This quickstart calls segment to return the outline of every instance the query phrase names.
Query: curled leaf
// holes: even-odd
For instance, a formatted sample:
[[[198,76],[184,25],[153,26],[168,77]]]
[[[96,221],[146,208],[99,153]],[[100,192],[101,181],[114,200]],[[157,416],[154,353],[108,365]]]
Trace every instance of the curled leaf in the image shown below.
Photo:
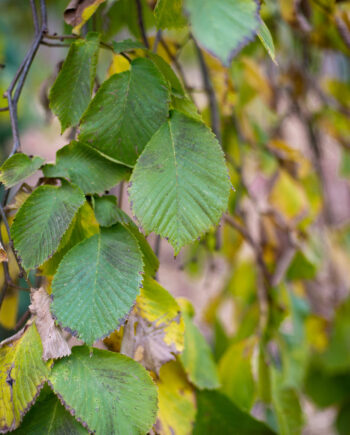
[[[175,359],[175,355],[180,353],[183,349],[184,345],[184,323],[180,311],[180,307],[174,298],[163,288],[155,281],[150,278],[145,277],[141,294],[137,297],[134,311],[128,320],[127,324],[124,328],[124,334],[121,349],[122,353],[135,359],[141,363],[148,369],[158,373],[161,366],[166,363]]]

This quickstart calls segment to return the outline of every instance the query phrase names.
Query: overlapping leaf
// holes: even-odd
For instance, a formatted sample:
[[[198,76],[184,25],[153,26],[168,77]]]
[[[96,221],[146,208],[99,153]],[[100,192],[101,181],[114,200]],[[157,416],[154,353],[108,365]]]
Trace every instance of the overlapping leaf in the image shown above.
[[[215,389],[220,386],[220,382],[216,365],[213,358],[211,350],[205,339],[202,335],[198,328],[194,325],[191,314],[189,311],[193,309],[189,304],[186,309],[183,300],[181,304],[183,309],[182,314],[185,324],[185,335],[184,350],[180,355],[180,360],[189,379],[194,385],[200,389]]]
[[[186,4],[190,17],[190,23],[192,30],[194,36],[200,44],[218,58],[227,66],[234,56],[249,42],[253,39],[260,25],[259,10],[258,2],[254,0],[222,0],[218,2],[210,0],[187,0]]]
[[[137,158],[141,153],[147,142],[168,116],[169,94],[166,84],[161,74],[149,59],[139,58],[132,62],[130,71],[114,75],[102,85],[82,118],[80,139],[114,161],[133,166]]]
[[[52,284],[52,292],[54,299],[51,309],[60,324],[76,333],[83,340],[90,345],[96,340],[106,335],[120,326],[131,309],[139,292],[142,276],[143,265],[141,253],[134,238],[122,225],[118,224],[110,228],[102,228],[101,232],[83,241],[74,247],[65,255],[58,268]]]
[[[180,313],[180,307],[174,298],[162,287],[155,281],[145,276],[143,283],[143,288],[141,288],[141,294],[137,297],[135,309],[124,328],[124,334],[122,343],[121,352],[139,361],[148,369],[158,373],[161,366],[166,363],[174,359],[176,354],[180,353],[183,349],[184,345],[184,323]]]
[[[67,24],[73,26],[73,33],[80,34],[81,29],[83,26],[96,11],[101,3],[102,3],[106,0],[71,0],[66,8],[64,12],[64,18]]]
[[[156,432],[162,435],[186,435],[191,433],[196,411],[194,391],[186,379],[186,377],[179,363],[172,361],[162,366],[160,370],[159,377],[157,381],[158,391],[158,417],[156,425]]]
[[[231,435],[272,435],[275,433],[265,424],[255,419],[247,413],[242,411],[225,396],[218,392],[214,391],[203,391],[197,393],[197,402],[198,410],[195,424],[193,432],[194,435],[211,435],[215,433]]]
[[[177,28],[182,27],[186,24],[186,20],[183,14],[182,7],[183,9],[183,0],[158,0],[154,11],[157,27],[162,29],[169,28]]]
[[[49,363],[44,363],[42,359],[42,343],[34,323],[9,339],[3,341],[0,345],[0,432],[3,433],[16,428],[36,398],[49,373]]]
[[[50,311],[51,299],[45,289],[42,287],[37,290],[32,290],[31,295],[31,304],[29,307],[31,312],[35,317],[35,323],[42,341],[43,349],[42,359],[46,361],[50,359],[59,358],[70,355],[71,354],[70,347],[63,336],[61,328],[56,325]]]
[[[46,165],[43,169],[45,177],[66,177],[82,189],[85,194],[101,193],[113,187],[128,175],[128,168],[117,164],[103,157],[95,150],[89,146],[80,142],[72,141],[70,144],[64,147],[56,153],[56,165]]]
[[[31,158],[26,155],[22,153],[16,153],[4,162],[0,169],[0,180],[5,186],[7,188],[13,187],[13,186],[22,181],[37,171],[43,163],[43,159],[39,157],[35,157]]]
[[[67,127],[77,125],[90,100],[95,77],[99,46],[99,34],[90,32],[85,39],[80,39],[72,43],[67,57],[49,95],[51,109],[58,117],[61,123],[62,133]]]
[[[157,406],[157,391],[150,376],[142,366],[126,356],[112,352],[94,349],[91,355],[88,347],[73,347],[71,357],[60,360],[56,363],[50,376],[50,382],[56,394],[60,396],[67,408],[73,411],[76,418],[88,427],[89,431],[95,431],[97,435],[110,434],[122,435],[127,434],[145,434],[150,430],[156,418]]]
[[[242,409],[249,411],[250,410],[254,400],[255,384],[252,371],[251,360],[256,340],[252,337],[251,339],[247,339],[233,344],[228,348],[220,360],[219,365],[219,371],[221,382],[221,391],[227,395],[232,401]]]
[[[14,433],[14,435],[79,435],[88,434],[88,432],[64,407],[53,393],[50,394],[41,401],[37,402],[25,417],[22,424]]]
[[[212,133],[204,124],[175,111],[170,118],[157,132],[152,138],[138,160],[133,172],[129,190],[133,211],[146,233],[153,231],[158,234],[169,239],[177,255],[181,247],[196,239],[218,222],[223,212],[226,208],[230,189],[230,183],[225,165],[223,153],[219,144]]]
[[[69,226],[74,216],[85,200],[83,193],[76,187],[65,182],[61,187],[51,186],[40,186],[31,194],[21,207],[17,213],[13,224],[11,228],[11,232],[15,247],[22,260],[23,266],[27,269],[34,268],[40,265],[51,256],[52,256],[57,249],[62,238]]]
[[[60,262],[66,253],[73,247],[85,239],[90,237],[99,232],[99,226],[92,209],[89,203],[86,200],[85,202],[75,215],[68,229],[62,238],[56,253],[43,264],[40,268],[41,273],[46,276],[54,276]]]
[[[115,196],[109,195],[101,197],[96,197],[94,200],[95,213],[98,221],[101,226],[109,227],[119,222],[136,238],[142,253],[145,269],[145,273],[153,277],[159,266],[159,261],[146,239],[144,235],[140,232],[138,228],[131,218],[122,210],[117,205]]]

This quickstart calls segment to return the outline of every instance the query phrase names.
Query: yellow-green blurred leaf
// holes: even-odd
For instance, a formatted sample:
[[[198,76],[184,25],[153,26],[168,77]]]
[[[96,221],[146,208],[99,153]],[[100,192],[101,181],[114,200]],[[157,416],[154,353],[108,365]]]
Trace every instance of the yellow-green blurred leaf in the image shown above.
[[[172,361],[162,366],[160,370],[159,379],[157,380],[158,392],[158,419],[155,426],[157,432],[161,435],[187,435],[191,434],[196,411],[195,400],[193,389],[187,380],[182,368],[178,362]]]
[[[221,391],[225,394],[237,405],[244,410],[249,411],[253,404],[255,392],[255,383],[252,371],[252,358],[256,340],[255,336],[250,338],[234,343],[229,347],[220,360],[218,365],[221,383]]]

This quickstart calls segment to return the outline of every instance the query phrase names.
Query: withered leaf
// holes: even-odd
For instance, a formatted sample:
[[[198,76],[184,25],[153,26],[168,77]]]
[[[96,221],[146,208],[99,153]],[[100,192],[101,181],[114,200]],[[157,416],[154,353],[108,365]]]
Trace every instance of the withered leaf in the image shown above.
[[[33,315],[35,315],[35,322],[42,341],[43,349],[43,359],[46,360],[53,358],[61,358],[70,355],[71,353],[70,347],[64,337],[63,332],[60,327],[56,325],[50,311],[51,298],[43,287],[39,289],[31,292],[31,301],[30,310]]]
[[[64,12],[64,19],[69,25],[73,26],[73,33],[79,34],[81,28],[85,23],[95,12],[100,4],[106,0],[71,0]]]
[[[145,277],[141,293],[136,300],[136,305],[133,312],[129,317],[128,322],[124,327],[124,332],[121,347],[121,353],[131,357],[142,364],[148,369],[153,371],[158,374],[161,366],[167,362],[175,359],[175,355],[179,353],[183,350],[184,342],[184,323],[180,311],[180,307],[174,298],[163,288],[155,281],[148,277]]]

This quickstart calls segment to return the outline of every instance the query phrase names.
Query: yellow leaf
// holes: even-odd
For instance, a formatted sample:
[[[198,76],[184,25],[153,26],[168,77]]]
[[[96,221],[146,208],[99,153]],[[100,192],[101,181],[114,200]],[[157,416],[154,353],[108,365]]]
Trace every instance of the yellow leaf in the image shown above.
[[[2,433],[13,430],[18,427],[24,415],[29,409],[34,402],[48,376],[51,362],[44,363],[42,359],[42,344],[38,333],[35,324],[31,324],[23,329],[15,335],[4,341],[0,345],[0,432]]]
[[[164,342],[169,346],[174,346],[177,353],[182,352],[184,345],[184,322],[180,312],[181,312],[180,307],[177,302],[169,292],[168,292],[155,281],[145,276],[143,287],[140,293],[136,300],[136,309],[139,315],[143,317],[150,322],[163,329],[165,333],[164,338]]]
[[[136,305],[133,313],[129,316],[127,324],[125,325],[121,348],[121,353],[133,358],[143,364],[147,369],[158,373],[161,366],[171,360],[175,359],[175,355],[181,352],[184,347],[184,330],[185,328],[179,305],[171,295],[154,280],[146,276],[144,280],[140,295],[136,298]]]
[[[192,427],[195,417],[196,410],[195,403],[195,396],[192,387],[188,382],[179,362],[172,361],[162,366],[160,370],[159,380],[157,381],[158,389],[158,419],[156,425],[156,432],[162,435],[186,435],[192,433]]]
[[[0,325],[7,329],[14,329],[16,325],[17,314],[18,310],[18,291],[10,288],[6,291],[6,295],[3,301],[0,312]],[[1,269],[2,271],[2,266]]]
[[[270,194],[270,203],[286,217],[292,219],[300,215],[309,209],[309,204],[305,193],[299,183],[295,180],[285,171],[281,170],[278,178]]]
[[[71,0],[64,12],[64,18],[67,24],[73,26],[72,32],[76,34],[80,34],[81,29],[83,26],[96,11],[100,4],[106,0]]]
[[[113,55],[112,63],[111,64],[108,71],[108,76],[130,70],[130,63],[126,58],[119,54],[115,54],[117,55]]]

